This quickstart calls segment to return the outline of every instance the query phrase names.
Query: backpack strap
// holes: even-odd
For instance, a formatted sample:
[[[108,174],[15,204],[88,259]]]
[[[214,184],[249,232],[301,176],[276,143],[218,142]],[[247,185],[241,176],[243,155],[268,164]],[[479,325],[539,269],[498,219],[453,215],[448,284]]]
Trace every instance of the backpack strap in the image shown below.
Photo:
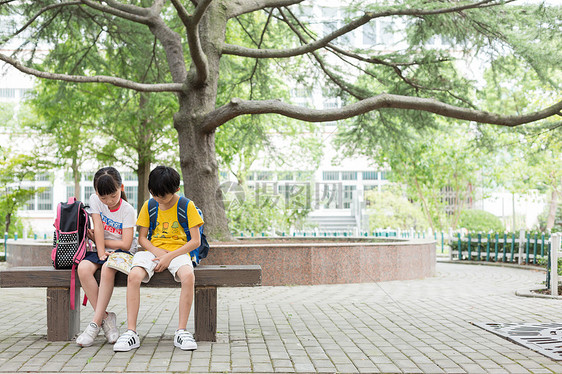
[[[159,204],[152,198],[148,200],[148,205],[149,221],[150,219],[148,234],[147,239],[151,241],[152,234],[157,225],[158,207]]]
[[[187,213],[188,205],[190,201],[191,200],[184,196],[180,196],[177,206],[177,215],[178,221],[184,230],[186,234],[188,241],[191,239],[189,231]]]
[[[187,240],[191,240],[191,236],[188,223],[188,216],[187,212],[190,199],[184,196],[180,196],[177,207],[177,215],[178,221],[184,230]],[[194,267],[198,265],[200,261],[200,246],[190,252],[190,256]],[[199,230],[202,235],[202,226],[200,226]],[[200,209],[196,207],[196,208],[201,215]]]

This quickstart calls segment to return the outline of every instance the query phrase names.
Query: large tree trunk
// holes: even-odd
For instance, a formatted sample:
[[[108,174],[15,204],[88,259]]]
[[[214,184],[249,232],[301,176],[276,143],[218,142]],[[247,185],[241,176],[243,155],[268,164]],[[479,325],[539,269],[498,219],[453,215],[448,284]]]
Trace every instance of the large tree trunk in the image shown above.
[[[194,84],[194,77],[195,69],[192,65],[187,80],[188,91],[184,94],[178,94],[179,110],[174,116],[174,126],[178,132],[180,155],[180,162],[184,185],[184,193],[189,198],[202,210],[204,217],[206,234],[213,239],[222,240],[229,238],[230,234],[220,187],[216,154],[215,149],[215,132],[202,132],[201,123],[204,115],[215,110],[221,51],[216,48],[224,43],[227,18],[219,3],[212,3],[208,8],[199,25],[199,33],[208,68],[207,80],[202,84],[198,85]]]
[[[182,116],[178,114],[174,117],[174,122],[178,130],[180,151],[180,161],[183,177],[185,195],[192,200],[203,211],[206,232],[211,238],[219,240],[227,239],[230,235],[219,183],[218,170],[218,164],[216,159],[214,133],[206,134],[199,132],[186,116]]]

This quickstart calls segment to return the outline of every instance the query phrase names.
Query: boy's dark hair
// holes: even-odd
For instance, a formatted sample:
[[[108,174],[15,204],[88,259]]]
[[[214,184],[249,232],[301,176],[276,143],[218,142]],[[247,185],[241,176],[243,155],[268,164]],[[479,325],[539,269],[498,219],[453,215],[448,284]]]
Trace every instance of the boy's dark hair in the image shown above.
[[[150,193],[154,196],[162,197],[168,194],[173,194],[177,192],[180,186],[180,176],[178,172],[174,169],[170,167],[161,165],[155,168],[150,172],[148,182],[148,188]]]
[[[104,196],[112,194],[121,189],[122,184],[122,179],[119,172],[113,167],[105,167],[98,170],[95,174],[93,182],[95,191],[101,196]],[[125,191],[121,191],[121,198],[126,201],[128,201],[124,192]]]

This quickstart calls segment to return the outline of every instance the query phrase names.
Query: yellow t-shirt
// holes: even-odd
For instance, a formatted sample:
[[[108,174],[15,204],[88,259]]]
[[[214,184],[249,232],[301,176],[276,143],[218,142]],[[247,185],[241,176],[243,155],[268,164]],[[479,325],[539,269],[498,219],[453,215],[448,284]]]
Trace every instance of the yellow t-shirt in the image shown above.
[[[162,210],[158,207],[157,223],[151,238],[151,243],[155,246],[169,251],[173,251],[181,247],[187,243],[187,237],[183,229],[177,219],[177,203],[172,207],[166,210]],[[202,225],[204,222],[197,210],[193,201],[190,201],[187,208],[188,222],[189,229],[190,228]],[[145,201],[142,207],[138,218],[136,224],[143,227],[150,227],[150,218],[148,212],[148,201]]]

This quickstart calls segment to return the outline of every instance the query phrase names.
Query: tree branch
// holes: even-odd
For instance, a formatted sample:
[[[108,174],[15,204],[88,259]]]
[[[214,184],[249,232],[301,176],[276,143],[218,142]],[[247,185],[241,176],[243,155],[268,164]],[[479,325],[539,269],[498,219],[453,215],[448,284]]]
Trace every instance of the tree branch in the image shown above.
[[[129,4],[124,4],[118,1],[112,0],[105,0],[108,5],[118,10],[119,10],[140,16],[148,17],[149,13],[149,9]]]
[[[562,115],[562,101],[540,111],[518,116],[508,116],[450,105],[433,99],[413,97],[389,94],[381,94],[340,108],[320,110],[302,107],[285,103],[279,100],[255,101],[248,101],[235,98],[225,105],[208,114],[202,124],[201,130],[206,133],[211,132],[228,121],[238,116],[250,114],[279,114],[287,117],[309,122],[324,122],[342,120],[375,110],[387,108],[424,111],[455,119],[512,127],[546,118],[555,115]]]
[[[288,6],[300,3],[305,0],[254,0],[250,1],[240,0],[229,0],[227,19],[233,18],[243,14],[250,13],[261,9],[273,7],[281,7]]]
[[[428,10],[420,9],[390,9],[375,13],[367,11],[364,15],[329,34],[319,39],[299,47],[288,49],[256,49],[227,44],[223,46],[222,53],[244,57],[257,58],[287,58],[301,55],[312,52],[325,47],[333,40],[354,30],[364,25],[373,19],[392,16],[418,16],[443,14],[457,12],[464,10],[477,8],[485,6],[489,6],[497,3],[497,5],[502,4],[497,0],[484,0],[476,3],[460,6],[445,8]]]
[[[180,19],[186,28],[187,37],[193,64],[194,64],[196,70],[195,77],[192,83],[196,86],[203,84],[207,80],[208,74],[208,65],[206,56],[202,49],[199,31],[199,24],[205,12],[212,0],[203,0],[199,2],[194,11],[193,16],[189,14],[186,9],[179,0],[172,0],[172,3],[176,10]]]
[[[41,9],[27,22],[18,30],[14,33],[4,38],[0,42],[1,45],[11,38],[16,36],[26,29],[30,25],[40,16],[47,11],[56,8],[72,5],[80,5],[82,1],[72,1],[66,2],[56,4],[52,4]]]
[[[184,26],[188,27],[189,23],[189,20],[190,16],[188,12],[181,2],[178,0],[171,0],[172,4],[176,10],[178,16],[184,25]]]
[[[0,54],[0,61],[3,61],[11,65],[25,74],[29,74],[40,78],[70,82],[83,83],[102,83],[111,84],[115,86],[142,92],[183,92],[183,84],[177,83],[147,84],[143,84],[117,77],[103,76],[82,76],[44,72],[36,69],[27,67],[16,60],[3,54]]]
[[[209,72],[207,58],[202,48],[199,32],[199,24],[205,12],[212,0],[200,0],[192,16],[188,20],[186,27],[191,58],[196,70],[196,74],[192,83],[196,86],[203,84],[207,80]]]
[[[316,50],[310,54],[314,57],[320,68],[332,82],[338,86],[342,91],[346,92],[357,99],[360,100],[364,99],[370,96],[370,95],[366,93],[362,93],[355,87],[351,86],[346,82],[334,73],[329,70],[324,61],[324,60]],[[283,19],[303,44],[307,44],[304,35],[292,24],[284,13],[282,9],[278,9]],[[289,11],[292,16],[296,19],[293,14]]]
[[[115,8],[111,6],[107,6],[90,0],[81,0],[82,3],[92,8],[105,13],[114,15],[115,16],[135,22],[148,25],[149,23],[149,17],[145,16],[140,16],[134,13],[120,9]]]

